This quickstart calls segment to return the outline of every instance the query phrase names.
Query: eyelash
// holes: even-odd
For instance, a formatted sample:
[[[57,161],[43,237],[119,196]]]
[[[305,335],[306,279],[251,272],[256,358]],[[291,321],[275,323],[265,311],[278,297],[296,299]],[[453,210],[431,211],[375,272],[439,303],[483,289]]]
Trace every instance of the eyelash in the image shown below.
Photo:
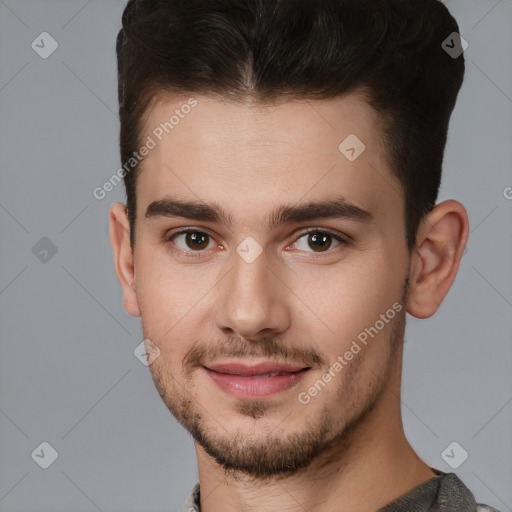
[[[342,236],[327,229],[312,228],[308,230],[299,232],[293,242],[287,246],[295,244],[300,239],[306,235],[313,233],[326,234],[330,236],[339,242],[340,246],[337,246],[333,249],[329,248],[327,251],[318,253],[312,252],[313,253],[306,252],[314,258],[321,257],[326,254],[332,253],[337,247],[344,246],[349,246],[353,243],[348,235]],[[199,251],[185,250],[179,248],[175,248],[173,241],[177,236],[189,233],[198,233],[207,235],[211,240],[214,237],[204,231],[194,228],[186,228],[184,229],[164,236],[164,242],[170,242],[174,247],[172,247],[173,252],[177,253],[186,257],[193,258],[203,257],[202,255],[206,250]]]

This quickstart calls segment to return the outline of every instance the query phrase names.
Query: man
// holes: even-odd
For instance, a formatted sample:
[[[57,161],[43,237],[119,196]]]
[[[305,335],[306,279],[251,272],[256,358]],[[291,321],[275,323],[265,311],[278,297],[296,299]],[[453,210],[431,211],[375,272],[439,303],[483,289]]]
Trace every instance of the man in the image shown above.
[[[121,132],[120,142],[128,204],[111,205],[111,238],[126,311],[141,318],[150,368],[156,387],[169,410],[194,437],[200,478],[181,511],[456,511],[493,510],[475,502],[474,496],[456,476],[430,467],[417,456],[404,435],[400,410],[400,386],[405,313],[424,319],[434,315],[455,279],[468,235],[468,217],[463,205],[453,199],[436,204],[448,124],[464,74],[463,55],[446,52],[441,43],[451,36],[449,47],[460,47],[457,23],[438,0],[168,0],[128,1],[117,43]]]

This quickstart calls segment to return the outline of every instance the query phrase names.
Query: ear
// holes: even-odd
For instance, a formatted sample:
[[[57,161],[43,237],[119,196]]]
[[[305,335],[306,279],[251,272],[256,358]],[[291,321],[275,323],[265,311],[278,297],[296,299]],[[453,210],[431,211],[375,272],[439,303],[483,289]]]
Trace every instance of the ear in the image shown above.
[[[436,312],[452,285],[458,270],[469,232],[469,222],[467,213],[463,205],[454,200],[447,200],[435,206],[421,222],[417,232],[416,243],[412,256],[409,278],[409,293],[407,301],[407,312],[418,318],[428,318]]]
[[[140,310],[137,299],[135,288],[135,277],[133,251],[130,245],[130,228],[125,205],[119,202],[112,204],[110,208],[110,239],[113,251],[116,272],[122,288],[123,294],[123,302],[125,310],[130,314],[134,316],[140,316]]]

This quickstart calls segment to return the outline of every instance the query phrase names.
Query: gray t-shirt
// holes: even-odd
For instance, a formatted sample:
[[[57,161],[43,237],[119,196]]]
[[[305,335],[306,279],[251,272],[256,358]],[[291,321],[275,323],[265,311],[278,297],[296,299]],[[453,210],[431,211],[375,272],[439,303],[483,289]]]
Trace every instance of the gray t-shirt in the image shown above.
[[[376,512],[500,512],[496,509],[482,504],[477,504],[472,493],[454,473],[444,473],[434,469],[438,476],[428,480],[401,497]],[[200,512],[200,494],[199,483],[197,481],[180,512]]]

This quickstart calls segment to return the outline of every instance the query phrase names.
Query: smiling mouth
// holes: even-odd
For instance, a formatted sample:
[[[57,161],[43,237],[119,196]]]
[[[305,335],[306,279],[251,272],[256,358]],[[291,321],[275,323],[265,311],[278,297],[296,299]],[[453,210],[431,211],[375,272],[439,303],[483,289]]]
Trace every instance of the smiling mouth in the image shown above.
[[[293,365],[268,362],[250,366],[237,363],[211,365],[210,367],[203,367],[214,383],[225,392],[239,399],[246,400],[251,400],[268,397],[292,388],[298,383],[311,368],[298,365]]]

